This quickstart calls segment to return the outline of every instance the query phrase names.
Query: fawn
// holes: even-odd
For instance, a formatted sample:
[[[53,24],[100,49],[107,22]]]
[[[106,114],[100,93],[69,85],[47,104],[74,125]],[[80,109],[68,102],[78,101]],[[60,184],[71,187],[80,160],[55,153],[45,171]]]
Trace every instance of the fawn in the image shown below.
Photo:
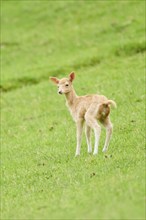
[[[93,94],[94,95],[77,96],[72,83],[75,77],[75,76],[74,72],[71,72],[68,78],[65,78],[59,79],[55,77],[50,77],[50,78],[58,87],[58,93],[61,94],[65,94],[66,99],[66,103],[74,120],[76,124],[77,130],[77,137],[76,156],[80,155],[81,141],[84,121],[85,123],[85,131],[88,148],[88,153],[92,153],[91,138],[91,129],[95,130],[94,131],[95,137],[94,154],[95,156],[98,152],[98,148],[101,130],[101,128],[98,122],[99,121],[106,129],[106,137],[103,152],[106,152],[108,148],[109,142],[112,134],[113,128],[109,115],[110,115],[110,105],[111,105],[116,108],[116,103],[112,100],[108,100],[105,96],[101,95]]]

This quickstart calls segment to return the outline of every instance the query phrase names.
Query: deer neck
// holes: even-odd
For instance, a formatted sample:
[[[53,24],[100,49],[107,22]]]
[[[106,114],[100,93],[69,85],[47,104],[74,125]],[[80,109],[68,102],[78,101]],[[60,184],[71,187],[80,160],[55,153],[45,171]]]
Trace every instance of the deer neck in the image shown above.
[[[69,107],[72,107],[70,106],[74,105],[75,102],[77,98],[76,92],[75,91],[73,87],[72,90],[70,92],[65,94],[66,97],[66,101]]]

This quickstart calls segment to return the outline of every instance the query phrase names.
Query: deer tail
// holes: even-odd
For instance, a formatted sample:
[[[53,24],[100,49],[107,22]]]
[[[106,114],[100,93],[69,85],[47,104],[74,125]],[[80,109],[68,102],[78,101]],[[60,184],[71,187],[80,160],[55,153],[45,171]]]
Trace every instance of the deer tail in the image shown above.
[[[116,102],[112,100],[106,100],[108,101],[104,101],[103,104],[102,102],[103,106],[107,107],[105,106],[110,106],[110,105],[115,108],[117,107]]]

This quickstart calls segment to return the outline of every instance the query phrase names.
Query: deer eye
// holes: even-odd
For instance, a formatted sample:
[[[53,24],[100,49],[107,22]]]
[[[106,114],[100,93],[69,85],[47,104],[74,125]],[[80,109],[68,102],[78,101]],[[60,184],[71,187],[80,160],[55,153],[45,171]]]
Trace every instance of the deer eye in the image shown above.
[[[64,86],[68,87],[70,85],[67,84]]]

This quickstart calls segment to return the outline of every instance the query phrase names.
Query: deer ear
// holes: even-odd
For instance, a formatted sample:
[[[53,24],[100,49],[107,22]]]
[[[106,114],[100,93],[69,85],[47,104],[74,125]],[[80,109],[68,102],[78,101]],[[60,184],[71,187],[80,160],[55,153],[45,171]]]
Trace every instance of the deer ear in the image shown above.
[[[69,80],[72,82],[75,78],[75,73],[73,72],[71,72],[69,76]]]
[[[53,83],[58,84],[59,83],[59,79],[58,79],[55,77],[50,77],[50,78]]]

